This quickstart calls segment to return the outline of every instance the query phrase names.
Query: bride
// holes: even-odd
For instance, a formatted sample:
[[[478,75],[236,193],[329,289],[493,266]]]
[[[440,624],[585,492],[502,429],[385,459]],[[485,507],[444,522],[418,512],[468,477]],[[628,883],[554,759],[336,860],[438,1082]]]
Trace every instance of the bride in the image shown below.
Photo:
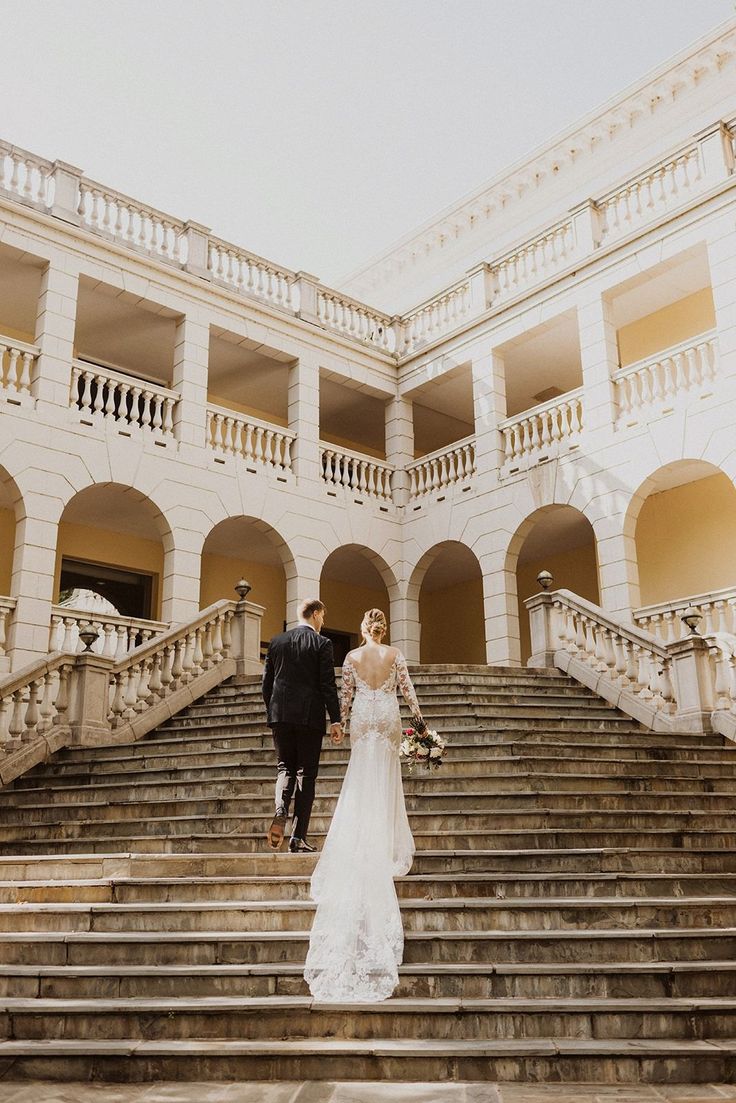
[[[320,1001],[380,1001],[390,996],[398,983],[398,967],[403,955],[403,929],[393,878],[407,873],[412,863],[415,848],[405,808],[399,754],[402,731],[396,687],[409,704],[416,728],[424,726],[403,654],[382,642],[388,626],[382,610],[367,610],[360,626],[364,644],[347,655],[342,670],[341,720],[345,725],[352,701],[350,760],[326,841],[311,881],[311,895],[317,904],[304,975],[314,998]]]

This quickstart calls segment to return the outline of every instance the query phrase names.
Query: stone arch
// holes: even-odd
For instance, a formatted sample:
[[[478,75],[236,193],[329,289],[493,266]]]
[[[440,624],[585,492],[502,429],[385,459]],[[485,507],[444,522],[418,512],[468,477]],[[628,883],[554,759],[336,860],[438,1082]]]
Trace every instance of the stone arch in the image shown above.
[[[519,650],[519,659],[524,664],[531,654],[528,616],[524,601],[541,589],[536,579],[541,570],[548,570],[554,577],[553,587],[569,589],[596,604],[600,604],[600,593],[596,537],[593,525],[582,511],[571,505],[551,504],[538,508],[525,518],[515,531],[508,546],[504,573],[518,605],[519,640],[511,641]]]
[[[665,464],[647,476],[632,495],[624,519],[624,534],[636,565],[639,588],[639,603],[643,607],[736,586],[736,569],[733,552],[736,542],[736,488],[732,479],[717,465],[707,460],[685,458]]]
[[[485,664],[486,654],[483,580],[481,568],[475,552],[462,541],[448,539],[434,545],[423,554],[412,573],[409,589],[418,604],[419,634],[419,658],[422,663],[458,663]]]
[[[398,595],[398,584],[394,572],[384,558],[364,544],[352,543],[336,547],[323,562],[320,580],[320,595],[326,606],[326,618],[323,633],[332,637],[336,663],[340,665],[345,654],[360,643],[359,627],[365,609],[376,607],[383,609],[389,621],[389,641],[391,630],[391,608]]]
[[[234,586],[243,575],[252,586],[249,599],[265,608],[262,625],[262,638],[264,642],[285,629],[287,615],[287,582],[297,574],[294,557],[288,543],[275,528],[262,519],[245,515],[226,517],[216,524],[205,538],[202,550],[200,581],[200,607],[204,608],[222,598],[236,599]]]
[[[157,620],[161,615],[167,559],[174,551],[174,534],[163,512],[150,496],[131,486],[114,482],[99,482],[81,489],[69,498],[60,516],[56,551],[55,598],[74,588],[89,589],[110,601],[122,615]]]
[[[22,494],[16,482],[5,468],[0,467],[0,596],[11,596],[15,560],[18,553],[17,541],[18,533],[18,522],[22,520],[24,515],[24,504]]]

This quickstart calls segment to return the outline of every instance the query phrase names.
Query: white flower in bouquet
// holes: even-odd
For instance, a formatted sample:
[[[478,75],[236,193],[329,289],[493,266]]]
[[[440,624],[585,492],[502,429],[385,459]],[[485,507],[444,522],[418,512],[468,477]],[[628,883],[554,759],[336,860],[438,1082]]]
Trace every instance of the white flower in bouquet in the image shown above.
[[[431,759],[437,759],[442,757],[443,752],[443,748],[439,746],[434,746],[431,750],[429,755]]]

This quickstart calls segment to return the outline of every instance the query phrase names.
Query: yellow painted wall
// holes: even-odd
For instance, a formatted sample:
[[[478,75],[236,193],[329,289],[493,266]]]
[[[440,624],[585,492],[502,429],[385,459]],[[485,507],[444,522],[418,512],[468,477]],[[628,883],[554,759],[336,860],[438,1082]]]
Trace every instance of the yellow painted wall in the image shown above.
[[[63,557],[98,563],[125,570],[138,571],[153,575],[152,600],[152,619],[160,619],[161,581],[163,574],[164,553],[162,543],[125,533],[115,532],[90,526],[80,525],[61,521],[59,528],[55,584],[55,597],[59,595],[61,563]]]
[[[2,315],[0,312],[0,331],[2,335],[31,345],[35,344],[35,336],[33,332],[22,330],[11,326],[5,323],[2,319]]]
[[[681,299],[618,330],[619,359],[622,368],[715,327],[715,315],[711,288],[706,288]]]
[[[15,516],[13,511],[9,509],[0,509],[0,595],[10,596],[10,591],[15,539]]]
[[[356,452],[379,459],[385,460],[385,450],[381,451],[361,442],[331,434],[327,432],[321,432],[321,439],[326,443],[335,445],[337,449],[344,449],[351,452]]]
[[[267,412],[212,393],[208,393],[208,402],[215,405],[231,410],[234,412],[255,418],[259,420],[284,427],[288,427],[288,422],[286,418],[278,416],[271,412]]]
[[[419,612],[421,629],[420,656],[422,663],[486,663],[483,587],[480,577],[448,587],[428,592],[420,591]]]
[[[554,578],[553,588],[569,589],[590,601],[599,604],[598,570],[595,547],[591,533],[591,543],[546,556],[542,559],[520,564],[517,570],[517,583],[519,611],[521,660],[524,664],[531,654],[529,622],[528,612],[523,603],[526,599],[539,592],[541,588],[536,580],[538,574],[543,570],[549,570]]]
[[[636,527],[636,544],[642,606],[736,585],[736,488],[725,474],[716,474],[649,496],[642,507]]]
[[[267,641],[283,630],[286,608],[286,579],[282,566],[255,562],[239,558],[213,555],[206,553],[202,557],[200,600],[200,607],[204,608],[221,599],[236,600],[234,586],[242,575],[253,587],[247,599],[265,607],[261,633],[262,641]]]
[[[389,633],[385,640],[390,643],[390,612],[388,595],[385,587],[376,588],[351,584],[326,578],[322,580],[320,586],[320,597],[326,607],[325,629],[349,633],[357,637],[356,643],[360,642],[359,637],[360,626],[365,611],[371,608],[379,608],[384,612],[389,623]]]

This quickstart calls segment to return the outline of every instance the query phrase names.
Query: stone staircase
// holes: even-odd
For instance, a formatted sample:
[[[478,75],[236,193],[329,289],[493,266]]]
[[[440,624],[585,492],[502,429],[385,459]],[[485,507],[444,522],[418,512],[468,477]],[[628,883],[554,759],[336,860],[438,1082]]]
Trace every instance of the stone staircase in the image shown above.
[[[0,1079],[214,1080],[221,1079],[369,1079],[645,1082],[736,1081],[736,747],[715,736],[650,734],[559,673],[480,667],[422,667],[414,672],[424,716],[449,736],[450,751],[440,772],[408,774],[404,784],[419,853],[410,875],[398,883],[407,938],[396,997],[380,1005],[325,1006],[312,1003],[301,976],[311,918],[308,883],[314,857],[265,852],[264,833],[272,811],[273,753],[256,682],[223,684],[138,744],[63,751],[0,794]],[[326,831],[346,761],[347,749],[325,746],[310,838],[319,845]]]

